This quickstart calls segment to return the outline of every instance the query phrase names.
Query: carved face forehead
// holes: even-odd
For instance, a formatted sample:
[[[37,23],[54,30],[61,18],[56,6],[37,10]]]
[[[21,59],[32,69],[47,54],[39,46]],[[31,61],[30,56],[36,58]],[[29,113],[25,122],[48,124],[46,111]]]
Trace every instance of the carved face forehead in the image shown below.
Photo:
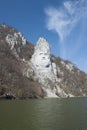
[[[36,46],[35,49],[36,52],[37,50],[42,52],[46,52],[45,53],[50,51],[50,47],[43,44],[42,46],[40,43],[40,46]]]
[[[35,48],[35,51],[38,51],[36,50],[44,52],[49,52],[50,51],[50,47],[49,44],[45,39],[41,38],[37,41]]]

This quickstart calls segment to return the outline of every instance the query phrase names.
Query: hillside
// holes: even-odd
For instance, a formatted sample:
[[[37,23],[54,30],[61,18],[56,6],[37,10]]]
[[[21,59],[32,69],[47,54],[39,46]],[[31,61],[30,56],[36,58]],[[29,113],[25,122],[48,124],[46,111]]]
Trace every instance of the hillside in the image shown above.
[[[51,54],[50,49],[49,43],[43,38],[39,38],[35,46],[28,41],[26,39],[18,30],[5,24],[1,24],[0,27],[0,97],[3,98],[16,98],[20,99],[29,98],[50,97],[57,97],[61,98],[68,97],[87,96],[87,74],[78,69],[74,64],[69,61],[66,61],[62,59]]]

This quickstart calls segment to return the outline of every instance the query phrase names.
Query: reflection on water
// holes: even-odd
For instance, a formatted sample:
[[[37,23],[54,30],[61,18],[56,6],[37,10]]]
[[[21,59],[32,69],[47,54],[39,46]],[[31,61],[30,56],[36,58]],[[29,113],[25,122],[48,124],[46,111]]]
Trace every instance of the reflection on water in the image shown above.
[[[87,130],[87,98],[73,98],[71,99],[49,99],[31,100],[23,100],[5,101],[0,101],[0,130]]]

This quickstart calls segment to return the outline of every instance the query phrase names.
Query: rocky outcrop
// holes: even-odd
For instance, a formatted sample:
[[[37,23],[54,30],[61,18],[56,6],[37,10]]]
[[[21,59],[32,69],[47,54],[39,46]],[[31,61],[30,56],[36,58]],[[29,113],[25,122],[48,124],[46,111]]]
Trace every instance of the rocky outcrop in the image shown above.
[[[5,24],[1,24],[3,25],[0,25],[0,98],[18,98],[22,99],[27,98],[51,97],[65,98],[66,97],[87,96],[87,74],[78,69],[76,66],[69,61],[64,60],[51,54],[49,42],[43,38],[39,38],[35,46],[30,43],[26,39],[20,32],[13,28]]]

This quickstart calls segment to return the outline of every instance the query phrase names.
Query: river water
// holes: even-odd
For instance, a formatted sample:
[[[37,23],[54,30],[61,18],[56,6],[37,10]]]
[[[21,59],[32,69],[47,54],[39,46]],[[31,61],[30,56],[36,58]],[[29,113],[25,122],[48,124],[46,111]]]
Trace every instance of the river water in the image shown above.
[[[0,103],[0,130],[87,130],[87,98],[77,98],[59,99],[53,98],[55,99],[37,99],[31,100],[33,99],[27,100],[1,100]]]

